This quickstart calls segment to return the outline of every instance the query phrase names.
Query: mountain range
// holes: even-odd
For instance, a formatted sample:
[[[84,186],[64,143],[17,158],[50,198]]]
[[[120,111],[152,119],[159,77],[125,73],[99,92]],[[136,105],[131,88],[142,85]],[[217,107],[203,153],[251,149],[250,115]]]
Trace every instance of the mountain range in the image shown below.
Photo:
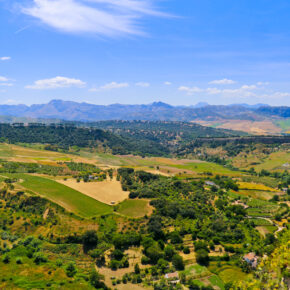
[[[114,104],[105,106],[86,103],[79,103],[71,101],[53,100],[46,104],[35,104],[30,106],[24,105],[0,105],[0,115],[5,116],[52,119],[58,119],[70,121],[90,121],[113,120],[151,120],[174,121],[189,121],[202,120],[207,121],[232,120],[238,120],[261,121],[271,118],[277,119],[290,117],[290,107],[283,106],[277,107],[273,107],[264,104],[250,105],[245,104],[223,105],[210,105],[206,103],[200,103],[194,106],[189,107],[181,106],[174,106],[161,102],[155,102],[151,104],[143,105],[132,105]]]

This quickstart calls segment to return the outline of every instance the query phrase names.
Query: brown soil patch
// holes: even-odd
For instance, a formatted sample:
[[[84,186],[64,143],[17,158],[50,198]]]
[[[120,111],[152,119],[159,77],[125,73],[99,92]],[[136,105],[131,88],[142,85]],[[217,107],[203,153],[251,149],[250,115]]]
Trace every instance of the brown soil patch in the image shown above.
[[[43,218],[45,221],[49,213],[49,208],[47,208],[44,213],[43,216]]]
[[[269,233],[268,229],[262,226],[257,226],[256,228],[260,234],[264,236],[265,237],[267,233]]]
[[[238,120],[222,120],[220,125],[215,127],[218,128],[228,129],[242,131],[258,135],[270,134],[277,133],[281,133],[281,128],[280,128],[273,124],[273,122],[269,121],[258,121]],[[209,126],[218,123],[217,121],[213,121],[209,122],[205,121],[198,121],[196,122],[202,125]]]
[[[130,193],[122,190],[120,182],[115,179],[111,180],[106,180],[102,182],[78,182],[74,179],[68,179],[66,180],[55,180],[58,182],[74,189],[101,202],[111,205],[112,202],[117,204],[127,199]]]

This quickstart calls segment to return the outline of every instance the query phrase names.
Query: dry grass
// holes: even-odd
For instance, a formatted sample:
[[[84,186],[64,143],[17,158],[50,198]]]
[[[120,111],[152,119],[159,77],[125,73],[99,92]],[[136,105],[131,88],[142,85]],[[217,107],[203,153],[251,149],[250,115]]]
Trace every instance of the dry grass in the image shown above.
[[[228,129],[247,132],[252,134],[261,135],[277,133],[281,133],[282,130],[271,121],[259,121],[239,120],[228,120],[224,121],[221,121],[218,125],[216,121],[197,121],[196,123],[207,126],[214,126],[215,128],[219,128]]]
[[[65,180],[56,180],[60,183],[76,190],[101,202],[108,204],[119,203],[127,199],[130,193],[122,190],[120,182],[115,179],[111,180],[106,180],[102,182],[84,182],[82,181],[78,182],[74,179],[69,179]]]
[[[248,182],[238,182],[240,190],[241,189],[255,190],[266,191],[275,192],[276,190],[263,184],[252,183]]]

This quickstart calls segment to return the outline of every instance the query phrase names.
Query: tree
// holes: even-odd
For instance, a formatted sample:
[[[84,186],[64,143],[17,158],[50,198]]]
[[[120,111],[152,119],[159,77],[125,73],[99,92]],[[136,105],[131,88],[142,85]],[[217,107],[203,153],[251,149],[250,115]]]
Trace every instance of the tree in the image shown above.
[[[90,250],[96,247],[98,242],[98,238],[97,233],[95,230],[89,230],[84,233],[82,239],[84,251],[86,253]]]
[[[269,233],[267,233],[265,238],[265,242],[268,246],[269,245],[274,243],[276,239],[274,235],[275,234]]]
[[[72,262],[71,262],[67,265],[66,269],[66,273],[68,277],[73,277],[77,272],[77,270],[74,263]]]
[[[175,231],[170,234],[171,243],[176,244],[182,243],[183,241],[180,235],[177,231]]]
[[[204,265],[208,265],[209,259],[208,252],[204,249],[200,249],[196,251],[196,260],[199,264]]]
[[[136,264],[135,265],[134,270],[135,274],[140,274],[140,268],[138,263]]]
[[[169,261],[171,261],[171,260],[175,253],[175,251],[172,245],[167,245],[164,250],[165,254],[165,259]]]
[[[90,284],[97,289],[108,289],[102,280],[104,280],[104,277],[97,272],[96,270],[92,270],[89,277]]]
[[[172,262],[175,268],[180,271],[183,270],[184,270],[184,263],[183,259],[180,255],[176,254],[172,257]]]
[[[10,261],[10,257],[6,254],[3,258],[3,260],[2,258],[3,263],[8,264]]]
[[[149,256],[151,264],[156,264],[160,258],[163,258],[163,253],[158,246],[159,245],[156,245],[152,246],[147,249],[146,250],[146,254],[148,258]]]

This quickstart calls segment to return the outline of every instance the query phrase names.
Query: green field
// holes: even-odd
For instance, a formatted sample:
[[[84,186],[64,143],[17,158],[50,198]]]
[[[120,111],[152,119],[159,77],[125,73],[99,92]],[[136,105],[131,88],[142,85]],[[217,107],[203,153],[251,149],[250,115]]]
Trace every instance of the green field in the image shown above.
[[[148,200],[141,200],[135,199],[137,200],[128,199],[130,200],[126,200],[118,205],[118,209],[117,212],[123,215],[124,215],[135,218],[142,217],[149,213],[150,207],[149,209]]]
[[[219,272],[219,276],[222,280],[225,283],[234,281],[238,281],[245,280],[247,276],[241,269],[235,266],[224,266]]]
[[[215,163],[207,162],[193,162],[195,163],[190,163],[179,165],[171,165],[169,166],[174,167],[179,169],[190,170],[199,173],[201,173],[210,172],[214,174],[223,174],[233,176],[239,176],[240,174],[239,172],[230,170],[231,169],[226,168],[223,166]]]
[[[282,151],[283,152],[276,152],[271,154],[260,164],[256,166],[254,166],[255,170],[259,172],[260,171],[263,169],[268,170],[276,170],[283,171],[289,169],[289,167],[282,166],[285,165],[290,159],[290,153]]]
[[[89,218],[89,217],[98,216],[114,212],[113,211],[113,208],[110,206],[100,202],[77,191],[73,189],[49,179],[42,177],[25,174],[9,174],[10,177],[14,177],[22,181],[21,182],[20,185],[29,190],[60,205],[69,211],[81,216]]]
[[[275,122],[276,125],[280,127],[283,131],[284,132],[289,132],[290,130],[290,118],[281,120]]]

